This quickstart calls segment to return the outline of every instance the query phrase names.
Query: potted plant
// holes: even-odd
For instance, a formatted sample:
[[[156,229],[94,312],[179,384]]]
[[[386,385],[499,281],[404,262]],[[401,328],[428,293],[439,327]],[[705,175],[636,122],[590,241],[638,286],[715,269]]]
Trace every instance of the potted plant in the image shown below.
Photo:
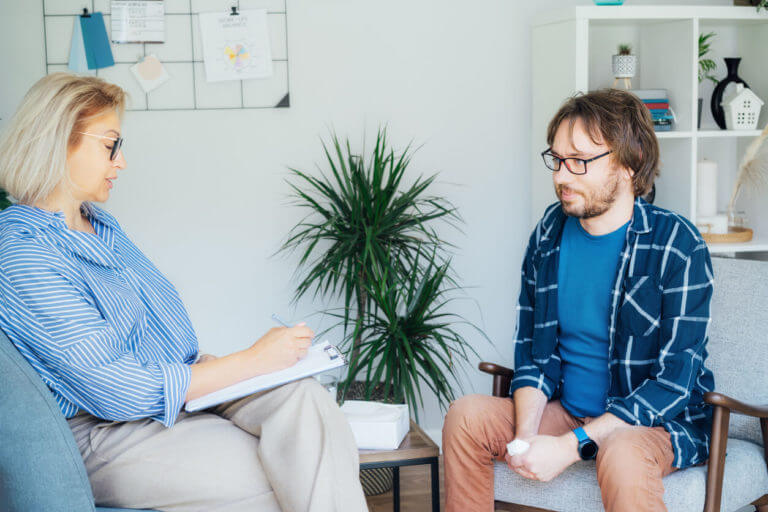
[[[618,47],[618,54],[612,56],[612,67],[614,78],[614,88],[620,79],[623,79],[626,88],[631,89],[631,83],[630,79],[635,76],[637,68],[637,56],[632,54],[632,49],[630,44],[620,44]]]
[[[734,4],[736,5],[751,6],[755,6],[758,12],[762,9],[768,10],[768,0],[734,0]]]
[[[8,197],[7,193],[2,189],[0,187],[0,210],[3,210],[12,204]]]
[[[710,39],[716,35],[715,31],[699,35],[698,44],[698,54],[699,58],[698,65],[698,81],[700,85],[705,78],[713,82],[713,84],[717,84],[717,79],[711,74],[716,68],[716,63],[711,59],[705,58],[710,50]],[[701,118],[703,103],[703,98],[699,97],[698,100],[698,128],[701,128]]]
[[[476,353],[457,327],[474,325],[448,310],[461,288],[451,274],[450,245],[437,231],[438,226],[456,227],[460,220],[455,208],[447,199],[430,194],[436,176],[407,176],[412,154],[410,145],[400,154],[390,148],[385,129],[379,129],[371,154],[353,150],[348,140],[342,142],[333,134],[330,145],[323,142],[327,170],[316,175],[293,168],[289,182],[294,202],[308,214],[290,232],[280,251],[299,251],[299,281],[294,300],[310,292],[328,299],[343,299],[343,307],[327,309],[343,333],[342,346],[349,356],[348,374],[339,384],[340,395],[347,398],[374,399],[406,403],[418,421],[418,406],[423,405],[422,386],[427,386],[436,396],[439,404],[444,410],[453,398],[458,373],[462,371],[469,356]],[[366,491],[365,475],[361,475]]]

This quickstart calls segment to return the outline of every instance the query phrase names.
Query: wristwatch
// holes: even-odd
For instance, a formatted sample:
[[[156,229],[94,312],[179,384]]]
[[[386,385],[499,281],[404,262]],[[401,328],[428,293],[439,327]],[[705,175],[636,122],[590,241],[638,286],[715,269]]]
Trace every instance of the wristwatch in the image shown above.
[[[582,460],[590,460],[595,459],[598,452],[598,444],[588,436],[582,427],[579,427],[573,430],[578,440],[578,451]]]

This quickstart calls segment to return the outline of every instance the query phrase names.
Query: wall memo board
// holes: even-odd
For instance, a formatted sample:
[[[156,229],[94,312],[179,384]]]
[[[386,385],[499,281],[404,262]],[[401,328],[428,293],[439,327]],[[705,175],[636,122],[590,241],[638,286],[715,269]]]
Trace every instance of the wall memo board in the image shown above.
[[[165,0],[165,43],[143,43],[111,44],[115,66],[88,72],[122,86],[130,95],[129,111],[286,108],[290,106],[287,37],[287,0]],[[198,13],[212,11],[229,12],[233,6],[242,9],[267,9],[274,76],[265,79],[213,82],[207,82],[205,76]],[[43,5],[46,73],[66,71],[75,17],[86,9],[90,12],[102,12],[108,35],[111,29],[110,0],[42,0]],[[172,78],[165,84],[147,93],[137,83],[129,68],[148,54],[156,54]]]

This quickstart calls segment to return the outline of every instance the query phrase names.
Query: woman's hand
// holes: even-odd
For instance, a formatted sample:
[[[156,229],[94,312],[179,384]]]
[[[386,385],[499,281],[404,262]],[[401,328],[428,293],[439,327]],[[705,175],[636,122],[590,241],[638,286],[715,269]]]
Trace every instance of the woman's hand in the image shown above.
[[[221,357],[202,355],[197,364],[191,365],[191,378],[185,400],[188,401],[218,390],[246,379],[284,369],[293,365],[306,355],[315,333],[302,322],[293,328],[279,327],[271,329],[249,348]]]
[[[303,323],[292,327],[276,327],[271,329],[249,349],[254,355],[264,373],[269,373],[291,367],[306,355],[315,333]]]

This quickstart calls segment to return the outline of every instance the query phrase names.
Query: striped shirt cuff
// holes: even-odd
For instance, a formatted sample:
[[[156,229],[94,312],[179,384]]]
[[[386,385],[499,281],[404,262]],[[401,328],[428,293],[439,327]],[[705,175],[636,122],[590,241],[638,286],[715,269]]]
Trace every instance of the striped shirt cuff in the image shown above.
[[[544,372],[536,368],[527,368],[515,371],[510,387],[509,396],[512,396],[517,389],[524,387],[532,387],[541,390],[550,401],[555,390],[554,382],[545,376]]]
[[[181,363],[158,363],[163,377],[164,403],[164,413],[160,416],[154,416],[153,419],[159,421],[167,427],[171,427],[175,422],[185,402],[185,398],[191,381],[191,370],[189,365]]]

